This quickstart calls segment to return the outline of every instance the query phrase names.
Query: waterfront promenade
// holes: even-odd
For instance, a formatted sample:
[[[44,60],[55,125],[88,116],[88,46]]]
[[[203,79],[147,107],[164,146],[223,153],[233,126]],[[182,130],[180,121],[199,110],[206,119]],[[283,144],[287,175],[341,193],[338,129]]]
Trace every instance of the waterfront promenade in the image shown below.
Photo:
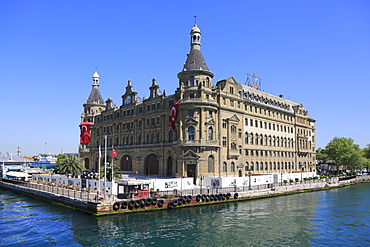
[[[330,178],[279,184],[275,184],[272,186],[244,187],[211,188],[207,189],[198,187],[191,190],[178,190],[162,192],[157,192],[148,198],[122,199],[116,198],[108,194],[105,200],[98,194],[85,191],[78,191],[66,188],[61,188],[46,184],[39,184],[32,181],[26,182],[3,179],[0,183],[0,187],[18,191],[27,195],[31,196],[64,206],[69,206],[88,213],[96,215],[100,215],[120,213],[128,213],[133,212],[173,208],[177,206],[188,206],[212,204],[238,200],[245,200],[249,199],[273,196],[330,188],[341,187],[356,182],[370,181],[370,175],[365,175],[361,176],[356,176],[345,178],[340,178],[336,177]],[[132,202],[136,203],[130,207]]]

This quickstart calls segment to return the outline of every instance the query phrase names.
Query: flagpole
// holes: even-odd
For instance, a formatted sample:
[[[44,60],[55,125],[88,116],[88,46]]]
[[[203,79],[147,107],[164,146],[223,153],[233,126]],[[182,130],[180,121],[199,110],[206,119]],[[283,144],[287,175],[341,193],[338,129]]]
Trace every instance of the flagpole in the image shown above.
[[[98,184],[99,184],[98,188],[99,194],[101,190],[100,178],[100,174],[101,160],[101,147],[99,144],[99,153],[98,158],[99,156],[98,160],[99,158],[98,163]]]
[[[105,140],[105,148],[104,155],[105,153],[104,162],[104,201],[106,198],[106,171],[107,155],[107,136],[106,134],[104,138]]]
[[[113,157],[114,156],[116,155],[113,155],[113,151],[114,149],[113,145],[112,145],[112,160],[111,173],[111,177],[112,175],[111,180],[111,194],[113,197],[113,190],[114,176],[113,172],[114,162],[114,158],[116,157]]]

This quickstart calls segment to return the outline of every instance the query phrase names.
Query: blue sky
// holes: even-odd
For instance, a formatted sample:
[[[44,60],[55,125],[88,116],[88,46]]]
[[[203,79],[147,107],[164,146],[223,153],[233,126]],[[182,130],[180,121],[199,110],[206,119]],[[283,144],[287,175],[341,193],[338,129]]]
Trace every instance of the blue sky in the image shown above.
[[[16,147],[21,146],[23,155],[32,155],[45,152],[54,153],[78,151],[80,114],[91,89],[91,78],[96,66],[100,77],[100,90],[105,101],[109,96],[119,107],[128,79],[132,80],[135,91],[147,98],[152,78],[156,78],[161,90],[171,95],[178,86],[177,73],[181,71],[189,47],[189,34],[194,22],[193,16],[197,15],[197,23],[202,33],[202,51],[209,68],[215,75],[214,82],[233,76],[240,84],[245,82],[247,74],[255,71],[262,80],[262,90],[276,95],[283,94],[288,99],[302,104],[316,120],[317,147],[324,147],[333,137],[350,137],[363,148],[370,142],[370,112],[369,108],[370,78],[370,1],[349,0],[305,1],[198,1],[194,2],[174,1],[37,1],[16,1],[0,0],[0,65],[1,105],[0,152],[15,153]]]

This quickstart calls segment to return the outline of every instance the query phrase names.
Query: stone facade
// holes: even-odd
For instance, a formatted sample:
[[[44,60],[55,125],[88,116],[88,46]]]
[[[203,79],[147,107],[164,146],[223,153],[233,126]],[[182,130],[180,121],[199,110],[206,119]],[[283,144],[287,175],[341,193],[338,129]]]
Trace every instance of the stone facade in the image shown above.
[[[122,104],[117,108],[109,98],[103,105],[95,99],[85,103],[81,122],[91,122],[91,144],[80,144],[80,156],[84,159],[86,168],[97,171],[99,165],[104,163],[104,157],[99,163],[99,146],[103,149],[106,143],[108,148],[107,159],[111,163],[111,146],[117,151],[117,158],[114,162],[125,172],[149,175],[185,177],[194,177],[194,184],[200,177],[239,176],[247,176],[251,174],[283,173],[315,171],[315,121],[301,104],[284,99],[282,95],[276,96],[237,82],[232,77],[213,83],[213,73],[208,69],[200,49],[201,32],[195,24],[190,33],[190,49],[183,69],[178,75],[178,87],[174,94],[168,96],[160,92],[156,79],[152,80],[149,97],[139,100],[130,80],[127,84],[126,91],[122,96]],[[170,126],[169,119],[173,103],[179,100],[175,132]]]

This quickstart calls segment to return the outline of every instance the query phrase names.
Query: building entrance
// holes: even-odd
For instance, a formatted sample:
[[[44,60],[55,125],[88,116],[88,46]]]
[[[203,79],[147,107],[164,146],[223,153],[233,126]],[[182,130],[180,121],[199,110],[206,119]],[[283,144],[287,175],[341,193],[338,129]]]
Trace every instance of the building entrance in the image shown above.
[[[187,177],[193,177],[193,183],[196,184],[196,175],[195,177],[196,165],[194,164],[187,164]]]

